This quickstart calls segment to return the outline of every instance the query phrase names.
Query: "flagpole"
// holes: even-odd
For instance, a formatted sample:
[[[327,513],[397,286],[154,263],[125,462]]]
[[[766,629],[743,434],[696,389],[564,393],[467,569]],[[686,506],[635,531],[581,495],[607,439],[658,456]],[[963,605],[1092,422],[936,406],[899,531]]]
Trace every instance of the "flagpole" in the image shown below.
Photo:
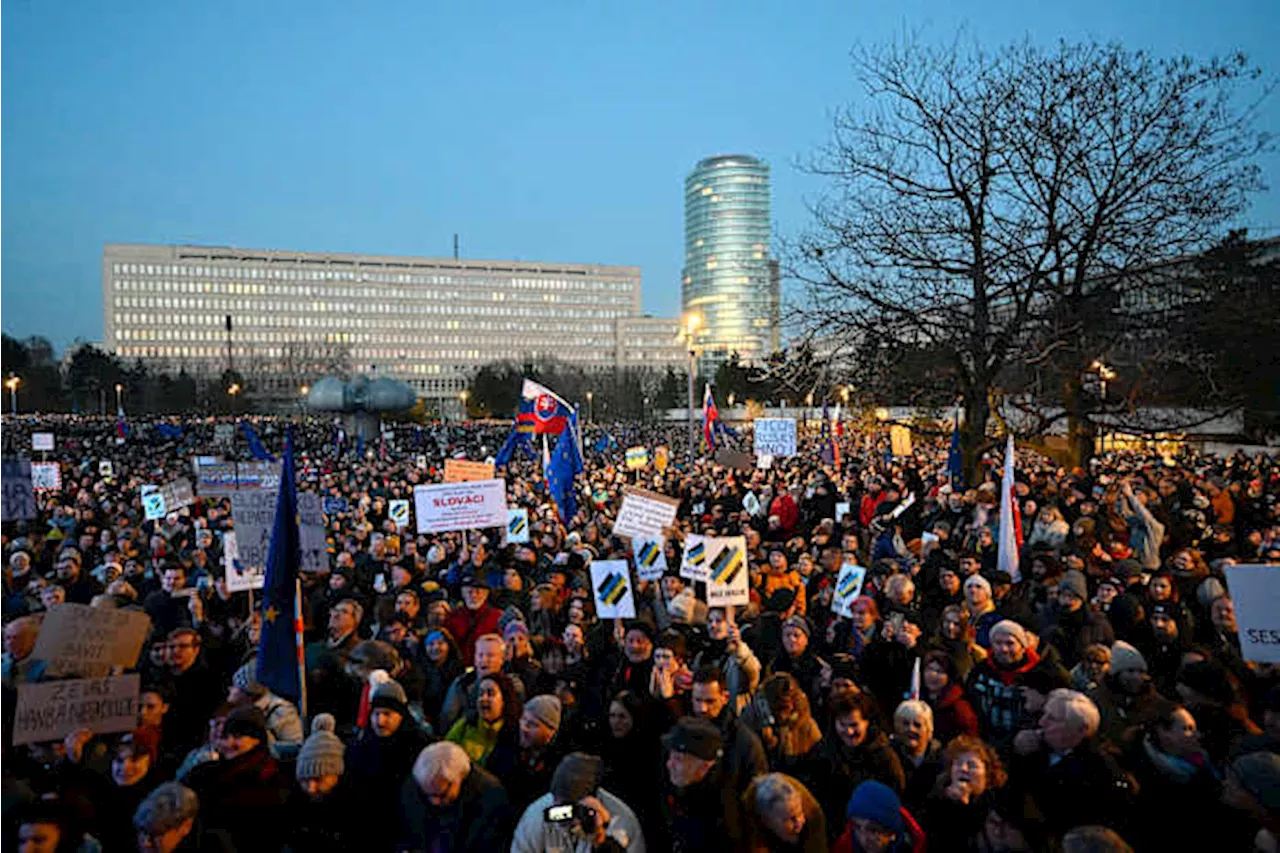
[[[304,631],[302,612],[302,599],[301,580],[297,577],[295,585],[294,621],[297,662],[300,691],[300,715],[305,722],[307,718],[307,693],[305,664]]]

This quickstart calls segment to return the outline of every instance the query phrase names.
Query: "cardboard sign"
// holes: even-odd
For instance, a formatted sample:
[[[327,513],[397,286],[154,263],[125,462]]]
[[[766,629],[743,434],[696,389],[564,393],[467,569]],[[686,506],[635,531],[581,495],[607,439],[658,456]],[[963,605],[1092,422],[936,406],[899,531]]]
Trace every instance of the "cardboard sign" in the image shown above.
[[[51,609],[43,618],[32,655],[36,659],[46,662],[46,674],[51,677],[72,675],[86,677],[102,677],[108,674],[112,666],[131,668],[136,665],[143,645],[151,629],[151,618],[144,612],[105,608],[94,608],[83,604],[65,603]]]
[[[397,499],[389,501],[389,518],[396,524],[397,528],[406,528],[409,524],[409,501],[406,499]]]
[[[197,490],[202,497],[226,497],[237,491],[256,490],[279,490],[281,464],[266,462],[222,462],[208,465],[201,464],[198,471]]]
[[[509,509],[505,536],[508,544],[523,544],[529,542],[530,535],[527,509]]]
[[[689,534],[685,539],[681,565],[679,571],[680,576],[693,581],[706,581],[708,577],[707,542],[708,537],[694,534]]]
[[[446,459],[444,469],[444,483],[451,483],[488,480],[494,479],[494,467],[493,463],[469,461],[464,459]]]
[[[771,455],[763,455],[757,457],[757,470],[769,470],[772,468],[774,461],[774,457]]]
[[[751,455],[745,452],[731,448],[723,448],[715,453],[715,461],[724,467],[740,471],[751,471],[755,469],[755,462]]]
[[[662,539],[664,535],[663,531],[674,523],[680,500],[654,492],[634,487],[627,487],[624,492],[623,502],[613,528],[613,534],[637,538]]]
[[[749,574],[746,555],[746,537],[708,537],[707,544],[710,559],[706,592],[706,600],[709,607],[745,605],[749,603]]]
[[[30,471],[30,481],[33,489],[37,491],[60,491],[62,486],[60,467],[59,463],[49,462],[36,462],[31,464]]]
[[[98,469],[99,476],[107,479],[114,477],[113,463],[109,460],[99,460]]]
[[[37,433],[33,433],[31,437],[33,450],[46,452],[55,450],[54,433],[44,432]]]
[[[661,473],[665,473],[669,463],[669,449],[666,445],[656,447],[654,451],[654,467]]]
[[[842,567],[836,582],[832,603],[833,610],[843,617],[852,619],[852,607],[855,600],[860,596],[866,573],[866,569],[851,563],[845,562]]]
[[[506,526],[508,506],[506,502],[505,479],[489,479],[431,485],[417,486],[413,489],[418,533],[430,533]]]
[[[627,448],[625,455],[625,463],[627,468],[631,470],[637,470],[646,467],[649,463],[649,454],[647,448],[640,446]]]
[[[3,521],[29,520],[36,518],[37,508],[32,482],[31,463],[26,457],[5,457],[0,463],[0,508]]]
[[[913,452],[911,432],[908,427],[901,425],[892,425],[890,429],[891,451],[893,456],[897,457],[902,456],[911,456]]]
[[[666,573],[668,566],[662,541],[651,539],[637,539],[633,541],[634,553],[634,560],[638,577],[642,580],[658,580]]]
[[[174,512],[189,505],[194,502],[195,498],[191,482],[183,477],[165,484],[158,492],[164,497],[165,513]]]
[[[795,455],[797,447],[797,424],[795,418],[757,418],[754,422],[754,452],[757,457],[766,455],[774,457],[783,457]]]
[[[1229,594],[1235,608],[1238,634],[1243,660],[1262,663],[1280,663],[1280,566],[1266,565],[1234,565],[1225,568]]]
[[[624,618],[634,618],[636,614],[635,606],[627,562],[620,560],[593,561],[590,566],[595,604],[598,617],[603,620],[617,617]]]
[[[234,531],[227,531],[222,538],[224,577],[228,591],[234,593],[248,590],[263,589],[265,582],[265,566],[247,567],[240,557],[237,535]]]
[[[119,677],[83,679],[22,684],[18,686],[13,733],[13,745],[19,745],[62,740],[67,735],[81,728],[87,728],[100,735],[130,731],[137,726],[140,674],[131,674]]]

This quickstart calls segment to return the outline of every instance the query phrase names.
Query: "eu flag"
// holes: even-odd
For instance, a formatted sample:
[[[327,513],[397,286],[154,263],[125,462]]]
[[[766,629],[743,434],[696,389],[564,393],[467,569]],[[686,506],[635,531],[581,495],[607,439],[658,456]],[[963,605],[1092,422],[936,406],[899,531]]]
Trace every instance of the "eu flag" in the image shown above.
[[[546,475],[548,491],[558,510],[562,521],[568,524],[578,511],[575,488],[575,476],[584,470],[578,444],[578,425],[576,412],[571,410],[568,419],[568,428],[558,437],[555,447],[546,466]]]
[[[287,433],[274,522],[265,569],[265,576],[261,599],[262,626],[257,661],[258,681],[280,696],[296,702],[301,700],[303,693],[300,670],[302,628],[298,612],[295,608],[298,572],[301,556],[294,460],[292,450],[291,433]]]
[[[494,459],[495,466],[507,466],[518,450],[523,449],[528,452],[530,456],[536,456],[530,440],[529,433],[521,430],[517,422],[513,427],[504,444]]]
[[[275,461],[275,457],[266,449],[258,435],[249,423],[242,421],[240,425],[249,447],[251,453],[254,459],[273,462]]]
[[[957,489],[963,488],[963,459],[962,455],[959,428],[959,417],[957,413],[956,420],[948,454],[947,468],[952,486]]]

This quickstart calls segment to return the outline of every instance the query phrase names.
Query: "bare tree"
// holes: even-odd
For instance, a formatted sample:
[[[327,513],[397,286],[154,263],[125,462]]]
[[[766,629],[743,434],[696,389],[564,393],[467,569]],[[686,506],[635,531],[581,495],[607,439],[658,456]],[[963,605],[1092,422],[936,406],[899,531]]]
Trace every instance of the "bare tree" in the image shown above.
[[[793,249],[791,274],[804,284],[809,333],[855,350],[912,348],[944,356],[966,417],[962,435],[967,470],[972,470],[983,444],[994,392],[1027,390],[1029,376],[1070,423],[1074,449],[1085,456],[1091,414],[1104,407],[1102,398],[1084,392],[1091,365],[1115,342],[1132,333],[1144,312],[1123,299],[1139,280],[1160,300],[1161,279],[1146,274],[1163,263],[1203,250],[1246,205],[1248,194],[1260,188],[1255,158],[1268,141],[1253,129],[1254,111],[1240,108],[1240,92],[1258,77],[1242,56],[1200,62],[1185,58],[1159,60],[1116,44],[1061,44],[1049,49],[1022,42],[990,54],[976,47],[901,45],[856,56],[856,67],[866,98],[836,116],[833,140],[808,165],[830,181],[831,191],[812,209],[814,225]]]

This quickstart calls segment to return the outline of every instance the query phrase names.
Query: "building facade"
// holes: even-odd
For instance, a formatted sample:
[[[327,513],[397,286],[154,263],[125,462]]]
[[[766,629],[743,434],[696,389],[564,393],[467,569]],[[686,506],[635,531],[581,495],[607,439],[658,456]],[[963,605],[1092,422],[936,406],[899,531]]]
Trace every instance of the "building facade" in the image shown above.
[[[699,317],[694,342],[700,354],[699,363],[704,372],[712,370],[736,351],[745,362],[759,362],[778,348],[780,291],[777,264],[768,257],[771,231],[769,168],[764,161],[748,155],[723,155],[701,160],[685,180],[685,263],[682,282],[683,312]]]
[[[679,319],[646,316],[642,317],[620,318],[617,322],[615,364],[622,369],[650,369],[663,372],[669,367],[685,369],[688,354]]]
[[[638,267],[465,260],[352,254],[248,250],[214,247],[110,244],[103,254],[104,345],[128,362],[138,359],[156,368],[209,376],[233,367],[266,392],[289,392],[297,385],[334,371],[387,375],[407,381],[422,397],[448,400],[465,387],[468,376],[483,364],[506,359],[521,361],[552,357],[589,369],[611,370],[621,359],[663,362],[655,342],[679,323],[640,317],[641,275]],[[681,358],[685,347],[672,336],[667,347]],[[622,328],[629,343],[620,345]]]

